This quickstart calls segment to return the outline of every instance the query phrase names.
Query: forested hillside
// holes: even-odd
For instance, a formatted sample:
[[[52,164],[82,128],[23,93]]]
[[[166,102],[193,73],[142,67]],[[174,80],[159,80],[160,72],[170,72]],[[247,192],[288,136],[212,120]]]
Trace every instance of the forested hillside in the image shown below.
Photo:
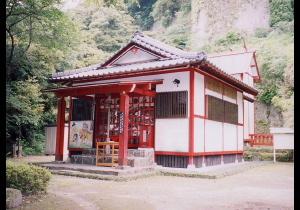
[[[7,61],[7,118],[6,137],[8,142],[15,142],[18,138],[22,141],[27,153],[41,153],[44,137],[43,125],[50,123],[55,123],[55,98],[50,94],[46,94],[40,91],[54,84],[48,84],[47,77],[54,72],[77,68],[102,62],[110,56],[128,41],[134,31],[140,30],[147,34],[179,48],[196,51],[204,51],[208,53],[232,50],[243,50],[244,41],[248,49],[256,49],[259,68],[262,76],[262,82],[256,85],[260,92],[256,106],[256,132],[268,132],[269,126],[284,126],[293,127],[294,93],[294,44],[294,0],[229,0],[225,1],[203,0],[127,0],[123,1],[113,0],[68,0],[61,2],[55,0],[47,1],[12,1],[7,1],[6,43]]]

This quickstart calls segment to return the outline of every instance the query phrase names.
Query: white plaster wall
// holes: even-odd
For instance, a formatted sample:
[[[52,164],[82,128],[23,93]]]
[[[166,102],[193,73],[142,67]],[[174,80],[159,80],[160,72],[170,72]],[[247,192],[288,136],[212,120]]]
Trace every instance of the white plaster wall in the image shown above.
[[[119,59],[116,60],[114,64],[121,64],[130,63],[146,61],[151,60],[158,59],[158,56],[155,56],[139,48],[137,52],[135,53],[129,50],[126,54],[122,55]]]
[[[207,88],[205,93],[208,95],[209,95],[222,99],[222,94],[218,93],[208,89]]]
[[[243,82],[247,84],[252,87],[254,86],[253,79],[254,78],[250,75],[245,73],[243,75]],[[248,72],[252,73],[251,70],[250,66]]]
[[[237,125],[230,124],[226,123],[224,123],[224,151],[232,151],[237,149],[237,139],[238,141],[237,132]]]
[[[194,120],[194,151],[197,152],[204,152],[204,119],[196,118]]]
[[[249,114],[249,109],[248,104],[249,102],[245,100],[244,101],[244,139],[248,139],[249,137],[249,116],[248,118]]]
[[[237,104],[237,103],[236,99],[233,99],[224,95],[223,96],[223,100],[227,101],[231,103]]]
[[[68,148],[68,144],[69,136],[68,137],[69,132],[69,128],[68,124],[66,124],[64,130],[64,148],[63,157],[63,161],[66,161],[68,158],[69,152]]]
[[[243,148],[244,143],[242,142],[244,142],[243,133],[243,126],[238,126],[238,148],[236,148],[240,151],[244,149]]]
[[[195,115],[199,115],[204,116],[205,114],[204,107],[205,103],[204,96],[204,76],[196,72],[195,75],[195,81],[194,86],[195,84],[194,91],[194,109],[194,113]]]
[[[46,130],[46,134],[45,134],[47,138],[46,139],[46,154],[54,155],[56,151],[56,135],[57,127],[55,126],[51,127],[46,127],[45,132]],[[63,160],[66,161],[68,157],[69,152],[68,147],[68,132],[69,128],[68,124],[65,124],[64,133],[64,143],[63,156]]]
[[[188,118],[184,118],[186,119],[156,119],[155,126],[155,151],[163,151],[184,152],[188,152],[188,148],[189,142],[188,140],[189,134],[188,130],[189,126],[189,122]]]
[[[254,103],[248,102],[249,108],[248,112],[249,122],[249,132],[250,134],[254,134]]]
[[[205,142],[205,152],[216,151],[223,151],[222,144],[223,139],[222,138],[222,124],[223,123],[214,121],[208,120],[206,120],[205,125],[205,136],[206,134]]]
[[[238,91],[237,93],[237,97],[238,111],[238,123],[243,123],[243,93]]]

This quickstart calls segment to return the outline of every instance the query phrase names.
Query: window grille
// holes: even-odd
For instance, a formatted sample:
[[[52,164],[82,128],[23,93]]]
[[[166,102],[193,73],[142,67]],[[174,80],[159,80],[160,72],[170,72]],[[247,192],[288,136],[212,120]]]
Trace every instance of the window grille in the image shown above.
[[[234,124],[238,124],[238,105],[209,95],[207,95],[207,118],[210,120]]]
[[[224,101],[224,120],[226,123],[237,124],[238,124],[238,106],[237,104],[229,103],[231,102]]]
[[[183,118],[187,117],[187,108],[188,92],[186,91],[179,91],[177,92],[161,92],[156,95],[155,114],[157,119],[158,118]]]
[[[72,117],[72,121],[79,121],[92,120],[92,116],[93,102],[94,101],[90,100],[79,98],[81,99],[73,99],[73,104]]]
[[[224,101],[221,99],[208,95],[207,96],[208,105],[207,108],[207,116],[209,120],[211,120],[223,122],[224,120]]]

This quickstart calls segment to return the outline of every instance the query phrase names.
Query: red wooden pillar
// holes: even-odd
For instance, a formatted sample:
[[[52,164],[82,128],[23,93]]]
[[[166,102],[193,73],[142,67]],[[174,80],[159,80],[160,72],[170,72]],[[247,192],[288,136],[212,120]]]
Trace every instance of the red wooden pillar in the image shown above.
[[[189,166],[193,166],[194,165],[193,162],[194,144],[194,87],[195,75],[195,71],[192,69],[190,72],[190,109],[189,115],[190,113],[189,120],[189,159],[188,164]]]
[[[58,99],[58,105],[57,110],[58,108],[57,115],[57,122],[56,141],[56,145],[55,160],[57,161],[61,161],[63,160],[64,144],[64,137],[65,119],[65,112],[66,104],[65,99],[66,98],[62,97]]]
[[[127,159],[128,141],[128,136],[129,112],[129,96],[125,93],[121,93],[120,96],[120,111],[123,112],[123,132],[119,134],[119,157],[118,162],[119,166],[126,166],[127,164]]]

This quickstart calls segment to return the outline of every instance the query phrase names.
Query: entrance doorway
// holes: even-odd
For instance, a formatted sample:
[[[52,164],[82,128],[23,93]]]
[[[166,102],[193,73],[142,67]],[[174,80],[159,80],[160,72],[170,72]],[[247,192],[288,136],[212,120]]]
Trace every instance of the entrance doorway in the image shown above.
[[[139,147],[146,148],[154,148],[154,129],[155,117],[154,112],[155,98],[150,96],[142,96],[135,94],[131,94],[129,100],[129,114],[128,137],[128,148],[134,149]],[[96,95],[95,114],[95,128],[94,132],[95,142],[104,142],[108,140],[118,142],[119,134],[120,121],[119,112],[119,102],[120,102],[118,94],[111,94],[109,95]]]

